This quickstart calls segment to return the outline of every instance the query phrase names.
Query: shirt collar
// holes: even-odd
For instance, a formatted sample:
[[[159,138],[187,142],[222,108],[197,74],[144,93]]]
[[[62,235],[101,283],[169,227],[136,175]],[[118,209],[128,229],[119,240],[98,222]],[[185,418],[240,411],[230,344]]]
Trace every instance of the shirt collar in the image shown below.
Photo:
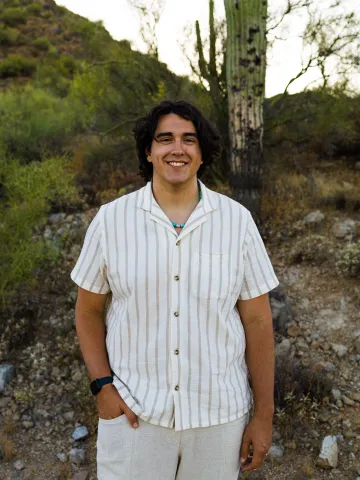
[[[199,182],[202,194],[202,206],[204,213],[208,213],[218,208],[218,198],[217,193],[209,189],[199,180]],[[137,207],[152,212],[154,204],[158,206],[158,205],[153,195],[152,188],[152,182],[150,181],[142,188],[142,194],[138,198]]]

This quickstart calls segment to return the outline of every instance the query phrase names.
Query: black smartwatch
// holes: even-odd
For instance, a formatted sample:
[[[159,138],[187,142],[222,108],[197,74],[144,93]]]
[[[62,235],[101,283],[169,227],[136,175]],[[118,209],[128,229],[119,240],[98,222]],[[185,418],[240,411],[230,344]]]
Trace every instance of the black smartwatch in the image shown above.
[[[113,382],[113,377],[111,376],[105,376],[107,377],[98,378],[91,382],[90,387],[90,389],[93,395],[94,395],[98,394],[103,386],[105,385]]]

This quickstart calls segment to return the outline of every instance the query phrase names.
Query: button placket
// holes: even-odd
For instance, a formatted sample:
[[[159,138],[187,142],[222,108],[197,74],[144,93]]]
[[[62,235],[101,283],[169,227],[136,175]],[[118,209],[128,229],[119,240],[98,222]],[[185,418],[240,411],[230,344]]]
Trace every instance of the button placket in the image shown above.
[[[177,240],[173,249],[171,270],[172,280],[172,313],[173,319],[171,325],[171,349],[173,353],[172,369],[173,387],[175,391],[178,391],[180,387],[177,383],[179,382],[179,344],[180,340],[178,337],[179,324],[178,323],[180,315],[180,301],[179,290],[180,286],[179,282],[180,278],[180,260],[181,256],[180,241]],[[177,397],[176,394],[174,398],[175,406],[175,411],[178,407],[177,402]]]

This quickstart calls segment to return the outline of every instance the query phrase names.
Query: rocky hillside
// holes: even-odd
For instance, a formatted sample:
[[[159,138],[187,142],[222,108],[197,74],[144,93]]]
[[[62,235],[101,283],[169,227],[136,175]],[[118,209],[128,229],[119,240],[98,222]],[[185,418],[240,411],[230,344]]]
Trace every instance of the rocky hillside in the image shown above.
[[[310,261],[309,250],[304,249],[304,239],[311,230],[319,235],[336,212],[311,211],[297,220],[295,236],[289,236],[289,225],[283,225],[274,237],[268,238],[266,243],[281,284],[271,295],[278,356],[277,381],[277,410],[274,427],[273,445],[265,467],[247,477],[253,479],[330,479],[353,480],[360,475],[359,451],[360,441],[360,286],[358,277],[341,277],[329,268],[333,259],[325,252],[320,263],[317,257],[322,250],[321,243]],[[96,410],[88,389],[88,381],[77,343],[74,325],[74,304],[77,290],[69,279],[69,273],[79,253],[85,231],[96,210],[84,210],[70,214],[60,213],[51,215],[44,230],[37,233],[56,242],[63,238],[62,263],[52,274],[38,273],[41,287],[27,301],[27,308],[17,312],[16,322],[9,321],[1,336],[0,401],[1,410],[0,425],[0,479],[95,479]],[[355,238],[360,224],[360,218],[337,218],[327,239],[326,252]],[[329,444],[329,452],[319,457],[324,438]],[[294,258],[289,254],[294,251],[303,252],[305,260],[299,260],[300,252]]]

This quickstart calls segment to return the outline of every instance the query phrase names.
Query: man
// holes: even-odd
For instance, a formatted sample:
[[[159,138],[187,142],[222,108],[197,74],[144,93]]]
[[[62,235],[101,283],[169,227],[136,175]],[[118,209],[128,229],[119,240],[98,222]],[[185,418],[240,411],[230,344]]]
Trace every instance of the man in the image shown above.
[[[204,170],[220,153],[220,140],[217,131],[198,109],[186,102],[164,101],[157,105],[144,117],[137,121],[134,131],[141,174],[147,182],[143,188],[102,206],[89,227],[81,254],[71,276],[79,287],[76,309],[76,327],[83,356],[89,372],[92,391],[96,396],[99,415],[97,450],[98,479],[102,480],[129,479],[156,480],[236,480],[240,469],[247,471],[260,467],[270,446],[272,433],[274,362],[272,321],[267,292],[276,287],[278,282],[258,231],[249,211],[236,202],[207,188],[199,179]],[[254,399],[252,419],[248,422],[252,399],[248,382],[249,372]],[[110,300],[104,319],[105,306],[108,296]],[[253,450],[252,459],[249,454],[250,445]]]

